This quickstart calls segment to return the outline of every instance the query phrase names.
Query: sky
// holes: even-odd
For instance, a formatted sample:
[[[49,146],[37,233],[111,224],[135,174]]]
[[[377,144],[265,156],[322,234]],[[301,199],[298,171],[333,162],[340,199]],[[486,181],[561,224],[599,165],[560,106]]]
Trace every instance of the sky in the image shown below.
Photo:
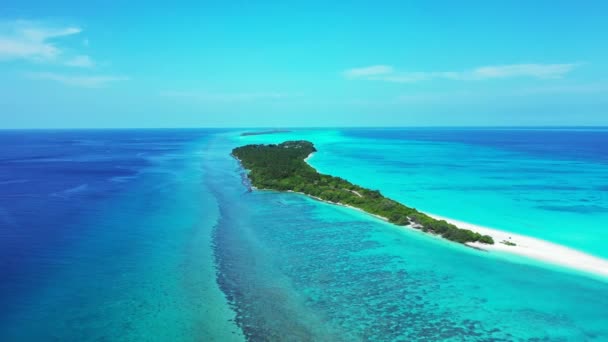
[[[114,2],[3,0],[0,6],[0,128],[254,127],[437,126],[607,126],[608,120],[608,2],[604,1],[310,1],[266,1]]]

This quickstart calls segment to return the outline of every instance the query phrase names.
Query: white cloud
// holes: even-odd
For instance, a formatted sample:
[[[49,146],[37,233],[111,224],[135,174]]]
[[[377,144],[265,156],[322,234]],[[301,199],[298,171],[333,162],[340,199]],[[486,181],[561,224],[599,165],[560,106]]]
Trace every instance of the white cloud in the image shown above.
[[[45,22],[16,20],[12,21],[0,21],[0,61],[20,60],[39,63],[45,63],[57,66],[84,68],[93,68],[96,64],[89,55],[78,53],[75,48],[88,45],[88,39],[72,41],[76,43],[84,42],[82,45],[78,44],[66,45],[65,38],[80,34],[83,30],[77,26],[53,25]],[[80,75],[52,72],[30,72],[23,75],[29,79],[53,81],[72,86],[92,88],[102,87],[110,83],[128,80],[128,77],[112,75]]]
[[[70,26],[64,27],[57,27],[47,26],[34,22],[18,20],[16,21],[0,22],[0,60],[9,60],[22,59],[36,61],[50,61],[54,60],[64,52],[57,44],[53,41],[59,38],[77,34],[83,31],[79,28]]]
[[[39,72],[35,73],[27,73],[25,76],[31,79],[44,80],[48,80],[57,82],[72,86],[91,88],[95,88],[102,87],[110,83],[129,80],[129,77],[110,75],[97,75],[93,76],[85,75],[69,75],[47,72]]]
[[[165,97],[182,98],[186,98],[204,101],[215,102],[227,102],[244,101],[267,100],[277,100],[292,97],[301,96],[301,94],[296,94],[276,92],[249,92],[227,93],[218,93],[203,91],[163,91],[160,95]]]
[[[499,79],[521,77],[527,77],[541,79],[546,79],[561,78],[582,64],[580,63],[569,63],[567,64],[520,64],[478,67],[473,69],[462,71],[428,71],[406,72],[398,71],[393,67],[385,65],[380,65],[346,70],[344,73],[345,77],[349,79],[371,80],[402,83],[410,83],[437,79],[460,80],[478,80]]]
[[[65,62],[65,65],[75,67],[89,68],[94,66],[95,64],[89,56],[85,55],[79,55],[70,59]]]
[[[567,64],[521,64],[497,66],[487,66],[474,69],[471,76],[476,79],[500,78],[517,77],[552,78],[560,78],[580,65],[579,63],[571,63]]]
[[[373,66],[349,69],[345,71],[344,74],[347,78],[360,78],[371,77],[381,75],[393,74],[394,70],[391,66],[383,65],[375,65]]]

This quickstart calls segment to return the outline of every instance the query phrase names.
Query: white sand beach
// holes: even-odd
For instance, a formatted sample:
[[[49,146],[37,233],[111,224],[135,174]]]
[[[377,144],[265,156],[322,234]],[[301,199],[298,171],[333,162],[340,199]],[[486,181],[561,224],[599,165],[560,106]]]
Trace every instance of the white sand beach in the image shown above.
[[[304,162],[308,163],[308,160],[316,153],[314,152],[310,153],[304,160]]]
[[[470,246],[491,252],[496,251],[510,253],[536,259],[545,262],[606,277],[608,277],[608,260],[597,257],[571,248],[543,240],[477,225],[427,213],[430,216],[436,219],[444,220],[461,228],[468,229],[478,233],[491,236],[495,240],[495,245],[490,245],[478,243],[468,243]],[[514,246],[509,246],[500,242],[507,241],[517,244]]]
[[[608,260],[604,259],[561,245],[544,240],[477,225],[433,214],[425,213],[427,215],[436,219],[444,220],[455,225],[460,228],[467,229],[485,235],[489,235],[494,239],[495,243],[491,245],[479,243],[467,243],[467,245],[481,250],[491,252],[502,252],[534,259],[547,263],[593,274],[608,279]],[[327,201],[320,198],[299,192],[294,192],[323,202],[342,206],[357,210],[375,217],[384,221],[388,222],[387,218],[377,215],[369,213],[359,208],[344,204]],[[516,245],[510,245],[503,243],[503,241],[507,241]],[[306,161],[315,154],[312,153],[304,160]],[[406,228],[415,229],[415,228],[406,226]]]
[[[455,225],[460,228],[470,230],[485,235],[491,236],[495,242],[493,245],[483,244],[478,242],[472,243],[466,243],[466,245],[489,252],[503,252],[530,258],[551,264],[597,275],[608,278],[608,260],[597,257],[571,248],[540,239],[481,226],[433,214],[425,213],[426,215],[439,220],[444,220]],[[298,192],[288,191],[306,196],[325,203],[343,206],[375,217],[381,220],[388,222],[387,218],[377,215],[369,213],[359,208],[344,204],[327,201],[317,197]],[[501,242],[506,241],[516,244],[514,245],[508,245]],[[397,226],[412,229],[416,228],[407,226]]]

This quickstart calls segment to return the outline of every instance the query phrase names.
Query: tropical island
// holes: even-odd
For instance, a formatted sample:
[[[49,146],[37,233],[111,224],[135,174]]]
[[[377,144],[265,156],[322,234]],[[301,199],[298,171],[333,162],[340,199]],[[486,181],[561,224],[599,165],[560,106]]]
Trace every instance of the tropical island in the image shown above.
[[[292,132],[289,130],[279,129],[276,129],[272,130],[261,131],[251,132],[247,132],[241,133],[241,136],[248,136],[263,135],[274,134],[283,133],[287,133]]]
[[[319,200],[356,208],[384,219],[389,222],[401,226],[408,226],[426,232],[438,235],[446,239],[460,243],[469,243],[476,242],[486,244],[494,244],[493,238],[488,235],[482,235],[467,229],[462,229],[444,220],[435,219],[413,208],[408,207],[384,196],[377,190],[370,190],[351,183],[344,179],[319,173],[306,162],[306,157],[317,151],[312,142],[302,141],[287,141],[280,144],[271,144],[267,145],[259,144],[247,145],[233,149],[232,155],[239,160],[244,168],[249,170],[248,177],[252,185],[257,189],[298,192],[312,197]]]

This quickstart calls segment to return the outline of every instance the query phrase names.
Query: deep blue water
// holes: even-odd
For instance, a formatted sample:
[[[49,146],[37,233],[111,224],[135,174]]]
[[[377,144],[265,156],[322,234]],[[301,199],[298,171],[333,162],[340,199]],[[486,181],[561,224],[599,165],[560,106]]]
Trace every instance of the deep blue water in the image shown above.
[[[341,176],[423,209],[466,221],[509,228],[602,255],[608,236],[605,230],[608,180],[606,151],[600,147],[608,140],[606,130],[357,129],[349,130],[304,130],[274,135],[241,137],[236,130],[0,131],[0,341],[78,340],[197,341],[257,340],[449,340],[498,341],[527,340],[600,341],[608,339],[608,282],[544,265],[500,258],[381,222],[356,211],[320,203],[299,195],[248,191],[243,184],[243,171],[229,153],[232,148],[246,143],[304,139],[314,141],[320,151],[309,161],[321,171]],[[584,222],[577,230],[564,222]]]
[[[394,140],[413,140],[422,141],[459,143],[491,147],[523,153],[528,153],[543,157],[555,159],[577,159],[595,162],[608,162],[608,128],[530,128],[526,129],[518,128],[476,128],[416,129],[350,129],[345,131],[348,136],[371,139]]]
[[[5,131],[0,133],[0,190],[0,222],[2,226],[0,233],[0,273],[4,276],[0,286],[0,306],[7,307],[8,303],[19,298],[13,291],[30,291],[37,286],[36,282],[24,283],[29,279],[37,279],[54,270],[55,254],[76,241],[88,226],[77,225],[95,212],[100,205],[128,188],[133,181],[148,167],[152,165],[155,157],[181,150],[183,144],[201,134],[185,131],[178,135],[169,131]],[[20,286],[11,286],[18,281]]]
[[[209,336],[224,336],[213,332],[213,325],[222,328],[224,323],[217,323],[229,309],[222,305],[223,297],[216,286],[209,232],[215,223],[216,204],[204,194],[199,147],[217,130],[79,130],[75,131],[0,131],[0,247],[0,340],[147,340],[204,339]],[[201,323],[206,311],[216,317]],[[235,329],[223,328],[226,335],[233,334]]]

